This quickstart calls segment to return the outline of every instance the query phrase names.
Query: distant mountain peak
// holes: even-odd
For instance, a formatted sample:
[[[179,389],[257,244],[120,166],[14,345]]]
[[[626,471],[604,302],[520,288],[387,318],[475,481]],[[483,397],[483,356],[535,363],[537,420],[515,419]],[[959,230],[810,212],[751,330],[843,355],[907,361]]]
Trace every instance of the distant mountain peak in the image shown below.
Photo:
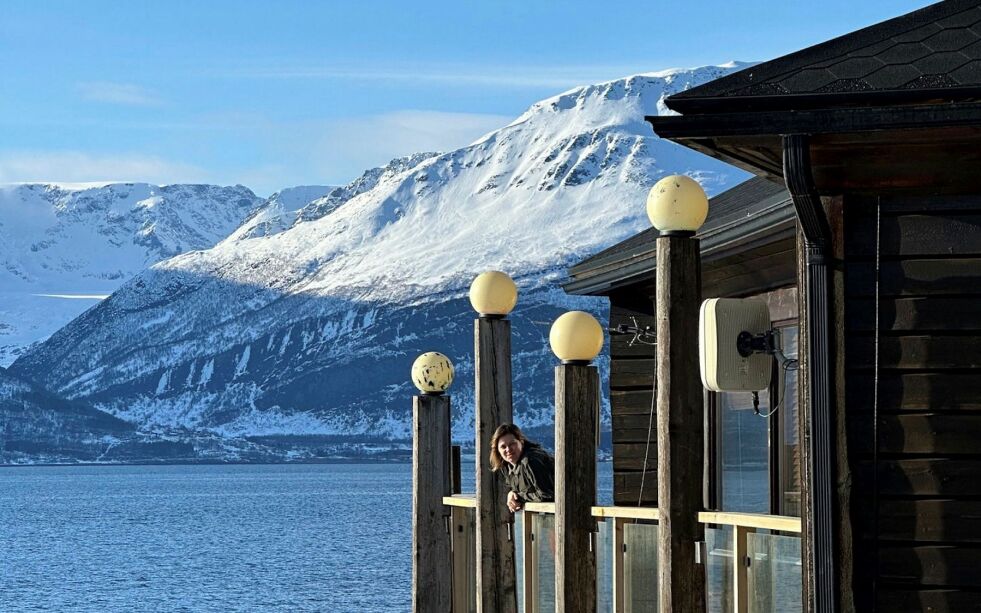
[[[265,219],[256,215],[214,248],[186,253],[153,266],[14,363],[13,373],[41,373],[43,384],[67,397],[90,400],[102,409],[142,427],[172,427],[230,437],[407,436],[410,364],[419,352],[437,349],[456,363],[455,420],[463,426],[472,418],[472,314],[465,289],[475,275],[487,269],[505,270],[518,281],[521,298],[512,317],[515,385],[521,392],[519,420],[530,425],[547,423],[551,414],[551,356],[547,347],[548,324],[564,309],[588,309],[605,319],[603,300],[566,296],[559,287],[567,266],[648,227],[644,205],[647,189],[667,173],[695,175],[711,195],[746,178],[746,173],[656,137],[643,116],[662,112],[664,97],[737,68],[730,65],[638,75],[573,89],[534,104],[514,122],[459,150],[402,157],[295,209],[298,200],[269,207]]]
[[[42,340],[94,303],[91,299],[52,299],[44,294],[91,296],[110,293],[132,276],[156,262],[190,250],[210,248],[238,226],[260,201],[249,188],[205,185],[155,185],[133,182],[96,184],[11,184],[0,188],[0,365],[7,364],[29,344]]]

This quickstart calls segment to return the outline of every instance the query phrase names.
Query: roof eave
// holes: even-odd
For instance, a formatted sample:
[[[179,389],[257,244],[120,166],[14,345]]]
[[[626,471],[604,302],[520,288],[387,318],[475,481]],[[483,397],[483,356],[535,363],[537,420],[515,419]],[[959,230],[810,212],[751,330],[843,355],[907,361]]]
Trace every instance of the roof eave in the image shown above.
[[[734,96],[684,96],[677,94],[666,99],[665,103],[668,108],[684,115],[758,111],[794,111],[853,107],[858,106],[901,106],[975,101],[981,99],[981,87],[964,87],[863,91],[840,93],[785,94]]]
[[[981,124],[981,102],[955,102],[937,104],[902,106],[829,108],[822,109],[755,112],[734,112],[711,114],[656,116],[645,117],[659,136],[670,139],[701,138],[777,135],[794,133],[821,134],[909,129]]]
[[[752,248],[781,240],[794,235],[796,215],[788,197],[760,215],[735,223],[731,223],[699,238],[702,262],[709,263]],[[656,264],[655,249],[647,249],[618,261],[608,263],[591,274],[578,278],[574,278],[562,285],[566,293],[577,295],[606,295],[619,288],[635,284],[644,277],[650,277],[655,271]]]

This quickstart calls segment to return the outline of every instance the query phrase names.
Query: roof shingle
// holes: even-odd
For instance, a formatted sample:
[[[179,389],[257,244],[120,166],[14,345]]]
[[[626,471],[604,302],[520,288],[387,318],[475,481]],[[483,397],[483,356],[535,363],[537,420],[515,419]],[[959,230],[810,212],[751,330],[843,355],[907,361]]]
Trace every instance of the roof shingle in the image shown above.
[[[912,96],[918,91],[972,89],[976,94],[981,85],[981,72],[974,67],[981,58],[981,0],[947,0],[852,33],[752,67],[670,97],[667,101],[668,107],[683,113],[694,112],[699,105],[711,100],[798,97],[805,95],[852,94],[856,92],[904,92]]]

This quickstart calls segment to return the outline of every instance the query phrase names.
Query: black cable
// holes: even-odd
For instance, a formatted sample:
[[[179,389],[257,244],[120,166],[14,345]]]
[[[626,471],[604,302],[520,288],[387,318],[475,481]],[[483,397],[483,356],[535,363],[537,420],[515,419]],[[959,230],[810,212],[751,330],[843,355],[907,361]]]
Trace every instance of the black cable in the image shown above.
[[[642,467],[642,474],[638,497],[637,507],[642,507],[643,493],[645,484],[651,438],[653,427],[654,414],[656,405],[657,383],[657,361],[655,357],[654,368],[654,374],[652,388],[652,395],[651,406],[649,416],[649,422],[647,438],[645,450],[644,461]]]
[[[873,508],[874,567],[872,591],[873,613],[877,610],[876,597],[878,586],[880,549],[879,540],[879,378],[880,304],[881,252],[881,197],[878,197],[876,207],[876,240],[875,263],[875,289],[874,348],[873,417]]]

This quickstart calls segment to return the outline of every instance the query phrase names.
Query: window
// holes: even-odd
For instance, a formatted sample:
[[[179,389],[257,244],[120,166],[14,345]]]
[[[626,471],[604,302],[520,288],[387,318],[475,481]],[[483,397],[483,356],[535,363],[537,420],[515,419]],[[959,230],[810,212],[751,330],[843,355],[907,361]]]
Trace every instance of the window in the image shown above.
[[[728,511],[770,513],[769,434],[768,419],[764,416],[770,411],[766,393],[760,395],[759,415],[754,410],[751,392],[726,392],[717,394],[718,398],[720,433],[718,439],[720,450],[719,456],[721,463],[718,473],[721,483],[720,509]]]
[[[775,490],[778,495],[774,501],[773,510],[779,515],[800,516],[801,451],[798,440],[798,419],[799,415],[797,390],[798,370],[788,370],[784,372],[777,369],[775,380],[771,387],[775,390],[780,404],[777,411],[771,418],[771,422],[780,435],[775,437],[772,459],[773,464],[776,468]],[[782,350],[788,359],[798,359],[798,325],[780,327]]]
[[[800,516],[800,494],[801,460],[798,439],[797,372],[775,366],[770,388],[759,393],[759,406],[754,410],[752,393],[709,393],[709,419],[715,429],[711,436],[714,453],[710,474],[714,474],[713,506],[724,511]],[[797,359],[798,321],[794,318],[773,323],[780,332],[781,349],[788,358]]]

